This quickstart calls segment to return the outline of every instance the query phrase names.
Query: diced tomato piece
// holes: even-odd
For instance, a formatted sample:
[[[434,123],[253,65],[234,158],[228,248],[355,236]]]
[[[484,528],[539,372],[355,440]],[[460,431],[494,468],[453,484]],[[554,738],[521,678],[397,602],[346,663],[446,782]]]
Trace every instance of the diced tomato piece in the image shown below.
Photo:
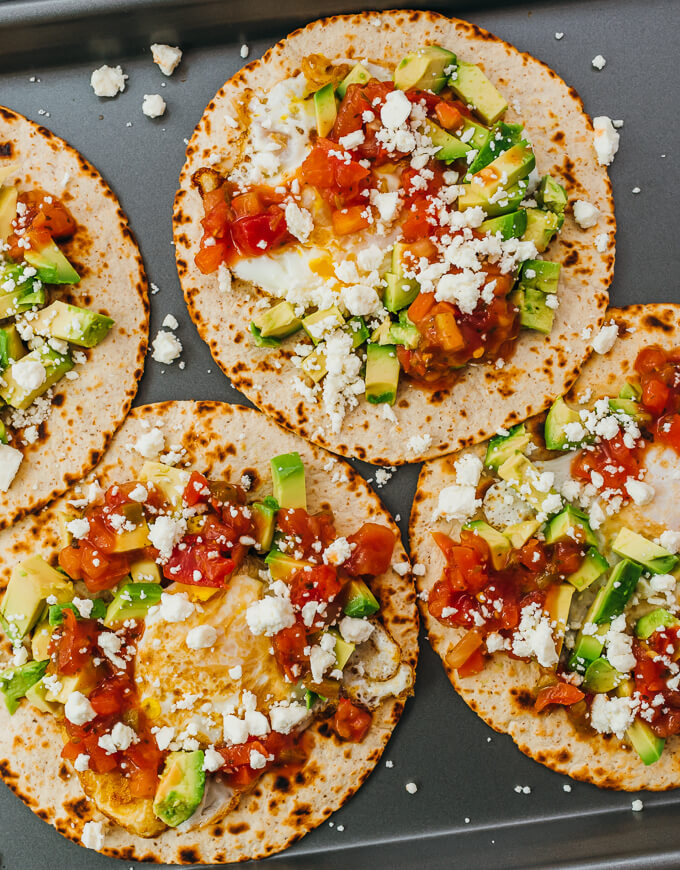
[[[82,551],[70,545],[60,550],[58,558],[59,564],[71,579],[76,580],[82,579],[82,570],[81,565]]]
[[[260,255],[282,244],[289,237],[284,212],[276,205],[272,205],[262,214],[244,216],[235,220],[231,227],[231,233],[234,244],[241,255],[245,257],[252,257]]]
[[[192,471],[190,477],[183,494],[183,498],[189,507],[194,506],[199,503],[206,503],[210,499],[211,493],[207,478],[198,471]]]
[[[549,561],[547,552],[543,544],[535,538],[530,538],[519,551],[518,560],[529,571],[535,574],[543,573],[546,569]]]
[[[483,634],[479,631],[475,629],[469,629],[461,639],[446,656],[446,663],[454,669],[458,669],[464,665],[475,651],[479,649],[483,642]]]
[[[408,309],[408,318],[417,325],[427,316],[435,304],[435,293],[426,293],[420,292]]]
[[[665,366],[667,359],[666,352],[658,346],[649,346],[640,350],[636,358],[634,366],[636,371],[640,374],[653,374]]]
[[[392,530],[380,524],[372,523],[365,523],[358,531],[347,538],[349,544],[354,546],[350,556],[342,566],[351,576],[359,576],[368,575],[377,576],[387,571],[390,566],[395,543],[395,535]]]
[[[545,687],[538,692],[535,703],[535,709],[539,712],[549,705],[560,705],[569,706],[582,700],[585,696],[583,692],[574,685],[560,681],[553,685]]]
[[[439,123],[443,128],[450,131],[454,131],[460,128],[464,122],[462,114],[454,104],[441,100],[436,104],[435,113]]]
[[[213,544],[203,542],[199,543],[196,539],[201,536],[191,535],[185,537],[181,544],[174,548],[169,559],[163,566],[163,573],[166,578],[184,584],[220,588],[226,585],[236,567],[235,560],[230,557],[223,557]]]
[[[431,615],[444,624],[450,626],[473,627],[475,623],[474,614],[481,616],[481,606],[475,597],[469,593],[454,590],[448,580],[440,580],[435,584],[430,592],[428,600],[428,609]]]
[[[325,512],[311,515],[302,509],[288,509],[279,511],[277,515],[277,524],[281,532],[287,537],[292,538],[293,548],[296,552],[301,552],[303,559],[318,558],[320,553],[336,539],[337,535],[332,514]],[[321,548],[317,548],[320,542]]]
[[[472,676],[482,671],[486,663],[486,658],[480,649],[476,649],[469,657],[458,669],[458,676],[462,678]]]
[[[206,274],[210,274],[214,272],[219,268],[220,264],[227,261],[231,247],[223,242],[218,242],[209,246],[202,246],[195,256],[195,264],[201,273]]]
[[[573,540],[559,541],[555,546],[552,553],[552,562],[557,573],[565,575],[569,575],[575,573],[580,567],[584,558],[583,544]]]
[[[655,439],[661,443],[666,444],[673,448],[676,452],[680,453],[680,414],[673,414],[662,417],[658,422],[655,428]]]
[[[252,191],[240,195],[233,198],[231,202],[231,207],[236,217],[237,218],[259,214],[264,208],[261,198],[256,191]]]
[[[290,600],[295,608],[300,609],[309,601],[324,602],[332,602],[342,588],[342,584],[338,578],[335,568],[330,565],[321,564],[313,566],[310,570],[301,569],[295,572],[290,580]]]
[[[627,494],[622,489],[628,477],[637,477],[640,467],[637,448],[630,448],[625,445],[622,435],[618,433],[613,439],[603,441],[589,449],[580,451],[572,460],[571,471],[573,477],[591,483],[591,471],[596,471],[602,475],[604,482],[602,489],[609,488],[621,490],[627,498]]]
[[[129,573],[130,565],[130,554],[126,552],[117,554],[107,554],[91,545],[87,540],[82,539],[79,543],[79,549],[81,553],[81,562],[80,567],[83,580],[89,591],[94,592],[112,588],[120,579]]]
[[[644,383],[642,390],[642,396],[641,400],[642,404],[648,411],[657,416],[662,414],[666,408],[671,392],[670,388],[661,380],[656,378],[651,378]]]
[[[99,630],[96,620],[78,619],[72,610],[66,608],[63,612],[63,622],[61,628],[54,633],[50,643],[50,651],[56,655],[55,663],[59,674],[70,675],[78,673],[91,660],[97,641]]]
[[[300,677],[309,667],[309,657],[305,652],[308,642],[305,627],[300,623],[296,623],[292,626],[284,629],[275,634],[273,638],[274,653],[278,663],[288,678],[293,682],[297,681]]]
[[[332,720],[332,726],[340,738],[354,742],[361,742],[370,728],[372,720],[371,714],[346,698],[341,698]]]
[[[153,798],[157,790],[159,777],[158,773],[162,760],[162,754],[159,750],[156,741],[149,734],[140,735],[139,742],[132,744],[124,753],[124,758],[126,765],[126,773],[131,793],[135,798]]]
[[[368,208],[366,205],[357,205],[333,211],[331,215],[334,233],[339,236],[351,234],[366,228],[370,225],[369,218],[367,214]]]

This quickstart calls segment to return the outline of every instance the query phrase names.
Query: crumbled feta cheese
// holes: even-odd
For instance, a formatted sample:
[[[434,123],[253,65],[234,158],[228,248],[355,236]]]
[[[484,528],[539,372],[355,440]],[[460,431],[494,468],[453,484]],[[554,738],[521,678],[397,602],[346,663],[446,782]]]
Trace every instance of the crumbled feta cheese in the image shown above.
[[[311,213],[306,208],[301,208],[294,202],[291,201],[286,204],[285,211],[285,219],[289,232],[301,242],[306,242],[313,230],[314,225]]]
[[[159,612],[160,618],[167,622],[174,623],[182,622],[189,618],[193,613],[195,609],[194,605],[189,599],[186,593],[169,593],[163,592],[161,596],[161,602],[159,608]]]
[[[350,556],[352,552],[352,548],[346,538],[340,537],[331,543],[323,552],[323,560],[325,564],[330,564],[338,566],[344,563]]]
[[[7,492],[17,473],[23,459],[23,455],[21,451],[9,445],[4,444],[0,444],[0,492]]]
[[[259,635],[272,636],[282,630],[291,626],[295,623],[295,614],[290,599],[267,596],[249,605],[246,611],[246,620],[252,634],[257,636]]]
[[[625,632],[626,623],[625,616],[621,615],[612,621],[605,639],[607,651],[606,656],[611,665],[622,674],[629,673],[636,665],[636,659],[632,650],[633,638]]]
[[[412,782],[408,782],[405,786],[406,791],[410,794],[415,794],[418,790],[416,783]]]
[[[142,108],[143,115],[153,119],[162,116],[165,112],[167,107],[164,99],[158,94],[145,94],[143,99]]]
[[[312,676],[313,683],[320,683],[323,679],[324,673],[336,662],[335,647],[335,640],[331,634],[323,634],[320,643],[321,644],[313,646],[310,652],[310,665]]]
[[[596,236],[594,242],[595,249],[600,253],[603,253],[607,250],[609,242],[609,238],[607,233],[601,233]]]
[[[594,137],[594,146],[598,160],[601,165],[610,165],[619,147],[620,134],[615,130],[611,119],[607,116],[598,116],[593,119]]]
[[[631,808],[633,812],[638,812],[642,811],[644,806],[642,800],[638,799],[634,799],[631,804]]]
[[[448,521],[458,520],[462,522],[470,518],[481,505],[482,501],[476,498],[476,486],[452,484],[440,491],[438,499],[438,504],[432,520],[442,517]]]
[[[74,765],[75,770],[79,772],[83,772],[89,769],[90,755],[82,753],[75,758]]]
[[[520,622],[512,641],[512,650],[515,655],[528,658],[534,656],[540,664],[546,667],[551,667],[559,660],[552,632],[550,619],[539,604],[535,603],[522,608]]]
[[[134,448],[144,459],[154,459],[162,452],[165,446],[165,439],[162,432],[159,428],[155,427],[147,431],[142,433],[134,444]]]
[[[186,636],[186,644],[190,649],[195,650],[203,649],[213,647],[218,637],[218,632],[214,627],[207,625],[202,625],[190,629]]]
[[[226,293],[231,289],[231,273],[225,263],[221,263],[218,269],[217,275],[218,279],[218,287],[221,292]]]
[[[468,453],[463,455],[456,461],[454,465],[456,473],[456,481],[459,485],[478,486],[483,466],[481,459],[473,453]]]
[[[166,750],[170,745],[174,739],[175,735],[175,729],[171,726],[161,726],[155,733],[155,737],[158,748],[162,751]]]
[[[176,330],[178,328],[179,324],[176,318],[169,312],[165,317],[162,323],[162,326],[172,330]]]
[[[422,433],[411,436],[405,444],[407,451],[413,455],[421,455],[432,445],[432,436],[428,433]]]
[[[600,53],[593,58],[591,63],[594,68],[598,70],[602,70],[606,64],[606,60]]]
[[[666,530],[659,536],[659,545],[673,554],[680,552],[680,532],[676,531]]]
[[[235,681],[241,679],[243,674],[243,670],[241,665],[236,665],[228,670],[229,678]]]
[[[12,376],[19,387],[27,392],[32,392],[39,388],[45,381],[47,376],[45,367],[39,360],[31,358],[28,356],[12,364],[11,369]]]
[[[589,202],[584,200],[577,200],[574,204],[573,208],[574,218],[582,229],[587,229],[593,227],[598,223],[600,216],[599,210]]]
[[[593,340],[592,346],[595,352],[601,354],[606,354],[613,346],[618,336],[618,327],[616,323],[611,323],[608,325],[604,325],[599,331]]]
[[[64,709],[64,714],[66,719],[73,724],[80,726],[85,724],[91,721],[95,718],[96,714],[92,706],[86,696],[78,691],[74,691],[67,699]]]
[[[152,545],[159,550],[159,562],[164,563],[169,559],[175,546],[179,543],[186,532],[187,526],[186,521],[182,518],[176,519],[169,516],[159,516],[155,521],[149,525],[149,539]]]
[[[396,129],[406,122],[410,115],[412,104],[406,96],[404,92],[400,90],[396,90],[387,94],[383,105],[380,112],[381,123],[388,129]]]
[[[340,147],[347,150],[351,150],[361,145],[365,140],[365,134],[361,128],[342,137],[338,141]]]
[[[339,623],[339,628],[342,638],[349,643],[360,644],[366,641],[374,631],[374,627],[367,619],[345,616]]]
[[[609,697],[604,694],[596,694],[591,705],[590,718],[592,727],[599,733],[613,733],[622,740],[626,730],[634,720],[634,700],[629,697]]]
[[[70,521],[66,524],[66,530],[76,539],[80,539],[84,537],[89,533],[90,527],[88,519],[84,518],[78,518]]]
[[[635,504],[642,506],[648,504],[654,499],[655,491],[653,487],[643,481],[636,480],[635,478],[629,477],[625,483],[625,488],[628,493]]]
[[[269,714],[271,723],[272,730],[280,733],[287,734],[300,724],[310,713],[303,704],[291,703],[287,706],[281,705],[272,707]]]
[[[256,750],[251,750],[249,757],[249,763],[251,768],[255,770],[261,769],[265,767],[267,762],[266,756]]]
[[[152,357],[156,362],[169,365],[180,356],[183,348],[182,343],[173,333],[160,329],[151,344],[153,348]]]
[[[106,656],[118,669],[123,670],[127,667],[124,659],[118,655],[121,649],[122,643],[121,638],[112,632],[104,632],[98,635],[97,643]]]
[[[223,717],[223,733],[226,743],[239,744],[245,743],[248,738],[248,728],[245,721],[232,714],[225,714]]]
[[[203,769],[207,772],[214,772],[221,768],[224,765],[225,761],[224,757],[212,747],[208,747],[204,753]]]
[[[366,316],[371,314],[380,306],[380,299],[375,289],[366,284],[356,284],[349,287],[343,288],[341,295],[343,303],[351,316]]]
[[[97,744],[108,754],[113,754],[119,751],[123,751],[129,748],[132,743],[136,741],[136,734],[134,730],[121,722],[117,722],[113,727],[110,734],[105,734],[100,737]]]
[[[99,850],[103,847],[104,841],[104,834],[101,822],[89,821],[84,824],[81,840],[82,844],[86,849]]]
[[[152,52],[153,61],[165,76],[171,76],[174,71],[180,62],[183,54],[179,47],[165,44],[153,44],[149,47]]]
[[[106,97],[111,98],[116,96],[120,92],[125,90],[125,83],[128,77],[122,70],[121,66],[111,67],[106,64],[91,73],[90,84],[95,94],[99,97]]]

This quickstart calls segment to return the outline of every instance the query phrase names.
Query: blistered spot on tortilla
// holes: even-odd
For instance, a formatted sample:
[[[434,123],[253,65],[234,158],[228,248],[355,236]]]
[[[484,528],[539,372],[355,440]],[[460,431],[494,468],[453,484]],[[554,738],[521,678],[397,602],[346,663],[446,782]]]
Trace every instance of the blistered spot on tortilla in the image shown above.
[[[0,157],[11,157],[13,153],[13,143],[10,141],[6,141],[4,142],[0,142]]]

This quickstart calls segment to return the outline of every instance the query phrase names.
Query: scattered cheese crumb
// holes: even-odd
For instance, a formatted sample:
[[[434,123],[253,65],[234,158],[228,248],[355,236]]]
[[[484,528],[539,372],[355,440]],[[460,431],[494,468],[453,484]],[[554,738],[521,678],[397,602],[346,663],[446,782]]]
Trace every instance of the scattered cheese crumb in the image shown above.
[[[93,71],[91,75],[90,83],[96,96],[101,97],[113,98],[120,92],[125,90],[125,83],[128,76],[122,72],[121,66],[111,67],[107,65],[103,66]]]
[[[592,67],[598,70],[602,70],[606,64],[606,60],[601,54],[597,54],[592,60]]]
[[[180,62],[183,54],[179,47],[162,44],[152,44],[150,48],[154,62],[165,76],[171,76],[174,71]]]
[[[162,116],[166,110],[166,103],[162,97],[158,94],[145,94],[143,99],[142,108],[143,115],[153,119]]]

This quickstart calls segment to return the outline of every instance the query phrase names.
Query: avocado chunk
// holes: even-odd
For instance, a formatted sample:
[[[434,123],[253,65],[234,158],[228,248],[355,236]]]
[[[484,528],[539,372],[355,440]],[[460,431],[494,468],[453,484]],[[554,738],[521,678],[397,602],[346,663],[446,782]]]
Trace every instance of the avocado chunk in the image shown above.
[[[64,610],[71,610],[78,619],[81,618],[80,613],[76,606],[70,601],[65,603],[58,603],[50,606],[48,613],[48,623],[49,627],[53,628],[62,624],[64,620]],[[96,620],[102,619],[106,616],[107,610],[107,604],[101,599],[92,599],[92,609],[88,618]],[[35,632],[32,639],[35,643]]]
[[[395,87],[401,90],[418,89],[439,93],[446,84],[450,68],[456,64],[456,56],[448,50],[436,45],[432,45],[417,49],[403,57],[395,69],[394,76]]]
[[[523,263],[520,278],[520,282],[524,288],[534,288],[546,294],[556,294],[557,292],[561,266],[559,263],[542,260],[528,260]]]
[[[130,570],[130,575],[133,583],[161,583],[161,578],[160,569],[155,561],[151,559],[140,559],[131,563]]]
[[[205,773],[203,769],[204,753],[201,749],[190,752],[172,752],[167,756],[158,786],[153,805],[154,814],[170,827],[176,827],[191,817],[202,801],[205,788]]]
[[[360,64],[356,64],[344,80],[339,83],[336,89],[337,95],[342,99],[345,95],[348,87],[352,84],[365,85],[371,78],[371,77],[367,70]]]
[[[470,118],[463,116],[463,124],[458,132],[460,140],[467,142],[471,147],[479,152],[486,147],[492,136],[492,130],[485,126]]]
[[[551,519],[545,530],[545,540],[547,544],[555,544],[562,541],[571,540],[597,547],[598,541],[589,524],[587,515],[572,506],[568,505],[565,509]]]
[[[13,367],[7,369],[3,372],[2,379],[6,382],[0,389],[0,397],[9,405],[19,410],[25,410],[32,404],[37,397],[42,395],[66,373],[74,367],[74,363],[70,356],[58,353],[47,345],[43,345],[23,357],[21,362],[30,360],[41,363],[45,373],[45,378],[41,385],[31,391],[18,383],[14,376]]]
[[[303,318],[301,322],[304,329],[312,340],[316,346],[322,341],[324,335],[344,326],[345,320],[341,312],[336,306],[332,306],[331,308],[317,311]]]
[[[575,588],[567,583],[562,583],[550,587],[546,596],[544,608],[554,626],[553,631],[557,653],[561,654],[565,634],[568,624],[570,610]]]
[[[59,603],[72,600],[74,593],[73,585],[63,573],[53,568],[38,554],[21,562],[14,567],[0,607],[0,616],[4,630],[12,642],[16,644],[34,627],[41,618],[47,599],[53,595]]]
[[[49,659],[42,661],[31,661],[19,666],[0,673],[0,690],[3,694],[6,706],[10,715],[15,713],[19,705],[19,701],[34,684],[41,680],[49,663]]]
[[[326,137],[331,131],[335,123],[337,116],[337,107],[333,82],[329,82],[316,92],[313,98],[315,111],[317,132],[319,137]]]
[[[525,288],[520,284],[510,295],[510,301],[517,307],[520,317],[520,326],[547,334],[551,333],[555,315],[555,310],[547,305],[545,294],[533,288]]]
[[[45,696],[46,700],[50,702],[55,702],[64,705],[73,692],[79,691],[88,696],[98,682],[98,676],[97,671],[91,663],[89,663],[75,674],[60,677],[55,691],[47,689]]]
[[[355,618],[363,618],[371,616],[379,610],[380,606],[377,600],[371,590],[363,580],[355,578],[349,581],[343,593],[345,602],[343,608],[343,613],[348,616]]]
[[[479,229],[484,234],[489,233],[493,235],[500,234],[502,240],[507,240],[511,238],[521,238],[526,228],[527,219],[525,210],[521,209],[514,212],[485,220],[481,225]]]
[[[434,155],[439,160],[448,164],[458,159],[462,158],[471,150],[471,146],[465,143],[438,125],[431,121],[424,121],[422,133],[430,138],[434,147],[438,149]]]
[[[365,384],[365,393],[367,401],[372,404],[385,403],[392,405],[396,400],[400,368],[395,346],[369,343],[367,347],[367,354]]]
[[[53,629],[48,619],[43,618],[34,628],[30,638],[32,658],[36,661],[42,661],[50,658],[49,650]],[[63,605],[52,605],[55,607],[60,607]]]
[[[31,281],[22,283],[16,289],[9,292],[0,294],[0,319],[5,319],[35,308],[39,308],[46,303],[46,293],[44,288],[40,282],[35,282]]]
[[[506,190],[530,173],[535,165],[535,157],[531,148],[527,142],[523,140],[505,151],[488,165],[472,176],[471,182],[480,187],[484,195],[489,198],[497,194],[500,188]]]
[[[653,764],[659,760],[663,752],[665,745],[665,739],[658,737],[651,729],[647,723],[637,718],[626,731],[625,736],[646,766]]]
[[[488,443],[484,464],[495,471],[509,458],[517,453],[521,453],[531,441],[531,437],[523,423],[512,427],[506,435],[497,435],[491,438]]]
[[[562,225],[564,220],[563,215],[558,215],[552,212],[536,208],[526,208],[527,224],[523,239],[526,241],[533,241],[539,253],[545,251],[553,237],[558,231]]]
[[[289,302],[284,301],[261,313],[253,318],[253,323],[263,337],[284,338],[298,331],[302,326],[302,320],[296,316],[293,306]]]
[[[526,520],[507,526],[503,531],[503,535],[510,541],[512,548],[518,550],[533,536],[540,526],[539,521],[534,519]]]
[[[364,343],[369,339],[370,333],[362,317],[360,316],[354,316],[349,319],[345,325],[345,329],[352,337],[352,347],[355,349]]]
[[[600,657],[590,663],[586,669],[582,686],[588,693],[603,693],[608,692],[617,687],[623,678],[623,675],[614,668],[606,658]]]
[[[516,453],[507,459],[498,467],[497,472],[500,478],[504,480],[519,493],[522,498],[540,512],[544,512],[544,504],[548,503],[549,507],[558,502],[558,495],[552,487],[548,492],[539,491],[535,485],[541,475],[538,470],[522,453]],[[555,513],[556,509],[551,509],[548,513]]]
[[[577,571],[567,576],[566,580],[574,586],[578,591],[582,591],[587,588],[609,570],[609,565],[607,561],[599,552],[595,547],[591,547],[588,551],[581,565]]]
[[[176,468],[163,463],[147,460],[143,464],[139,474],[140,482],[150,484],[159,490],[175,512],[182,509],[183,495],[191,474],[185,469]]]
[[[106,610],[105,625],[110,627],[129,619],[134,620],[142,620],[146,618],[149,608],[160,603],[162,590],[161,584],[153,583],[140,583],[126,584],[120,588]]]
[[[11,186],[0,188],[0,243],[4,243],[12,232],[12,223],[16,216],[18,193],[16,187]]]
[[[493,565],[496,570],[501,570],[506,567],[511,550],[510,542],[506,536],[484,521],[479,520],[466,523],[463,528],[473,532],[485,540],[489,547],[491,557]]]
[[[405,310],[399,312],[399,323],[392,322],[389,327],[386,344],[401,345],[409,349],[414,349],[419,345],[421,337],[419,330],[410,320]]]
[[[621,389],[619,393],[619,398],[631,400],[638,402],[641,400],[642,394],[642,389],[639,383],[635,383],[627,381]]]
[[[415,299],[420,291],[420,284],[415,278],[406,276],[412,272],[419,258],[413,254],[410,246],[402,242],[396,242],[392,251],[392,268],[391,272],[386,273],[384,277],[387,283],[387,287],[383,297],[383,303],[388,310],[395,313],[411,304]],[[389,278],[392,273],[395,278]]]
[[[581,423],[581,418],[578,412],[567,404],[562,397],[558,397],[553,403],[547,415],[544,426],[544,433],[546,448],[552,450],[560,450],[589,442],[594,437],[585,430],[587,436],[584,440],[572,441],[567,437],[566,428],[569,424]]]
[[[619,532],[612,545],[613,552],[622,557],[632,560],[641,565],[649,572],[655,574],[663,574],[670,573],[676,566],[678,562],[678,557],[656,544],[629,529],[624,526]]]
[[[294,509],[301,508],[306,510],[306,495],[305,470],[299,453],[295,452],[280,455],[270,459],[273,485],[273,495],[281,509]]]
[[[322,343],[315,348],[310,354],[305,357],[301,364],[301,368],[307,376],[317,383],[323,379],[327,373],[326,359],[325,352],[326,344]]]
[[[114,323],[113,319],[88,309],[65,303],[61,301],[55,301],[41,311],[31,322],[31,326],[36,334],[45,335],[72,343],[78,346],[90,348],[100,343],[106,336]]]
[[[503,191],[505,192],[497,198],[490,199],[477,184],[470,183],[464,185],[465,191],[458,196],[457,207],[461,211],[474,207],[480,207],[490,217],[498,216],[516,210],[526,195],[527,184],[525,180],[521,180]]]
[[[254,340],[256,347],[280,348],[282,340],[277,338],[270,338],[262,336],[259,328],[255,325],[254,321],[249,324],[249,330]]]
[[[605,585],[599,592],[592,606],[592,613],[589,620],[597,625],[608,623],[623,612],[636,587],[642,572],[642,567],[625,558],[613,568]]]
[[[0,329],[0,370],[4,371],[12,362],[16,361],[25,356],[27,352],[14,324],[10,324]]]
[[[474,64],[458,60],[456,69],[449,78],[449,85],[456,95],[467,105],[471,106],[484,123],[490,125],[495,123],[507,109],[507,103],[504,98],[482,71],[480,67]]]
[[[60,714],[62,710],[61,706],[57,702],[52,702],[47,699],[47,689],[41,679],[27,689],[25,696],[28,703],[35,708],[43,712],[56,716]]]
[[[544,175],[540,182],[535,195],[536,199],[540,207],[559,215],[563,215],[568,200],[565,188],[556,181],[549,175]]]
[[[336,655],[335,667],[341,670],[343,670],[348,661],[355,649],[356,645],[345,641],[341,636],[339,630],[332,628],[328,632],[334,638],[335,644],[335,657]]]
[[[254,536],[257,548],[261,553],[271,549],[276,523],[277,507],[273,504],[267,502],[275,500],[269,499],[264,502],[255,502],[250,505],[251,517],[254,527]]]
[[[54,241],[51,240],[39,250],[27,249],[24,254],[25,261],[35,268],[41,281],[50,284],[75,284],[80,281],[80,277],[74,268]]]
[[[608,626],[600,626],[596,635],[585,635],[581,630],[577,635],[573,652],[569,660],[569,666],[571,670],[575,670],[580,673],[584,674],[589,664],[599,658],[602,654],[604,646],[604,639]]]
[[[674,627],[680,624],[680,620],[667,610],[662,608],[658,608],[641,617],[637,622],[635,628],[636,636],[642,639],[647,639],[658,630],[668,627]]]
[[[623,413],[633,418],[639,424],[648,424],[652,418],[650,414],[643,410],[638,402],[632,399],[618,398],[609,398],[609,406],[612,411],[619,414]]]
[[[287,581],[295,572],[304,570],[307,567],[312,566],[312,563],[302,560],[296,559],[292,556],[275,548],[268,553],[265,559],[265,563],[274,581],[279,580]]]
[[[521,141],[522,124],[506,124],[500,121],[490,132],[489,138],[484,147],[480,148],[477,155],[470,165],[467,174],[469,178],[491,163],[504,152]]]

